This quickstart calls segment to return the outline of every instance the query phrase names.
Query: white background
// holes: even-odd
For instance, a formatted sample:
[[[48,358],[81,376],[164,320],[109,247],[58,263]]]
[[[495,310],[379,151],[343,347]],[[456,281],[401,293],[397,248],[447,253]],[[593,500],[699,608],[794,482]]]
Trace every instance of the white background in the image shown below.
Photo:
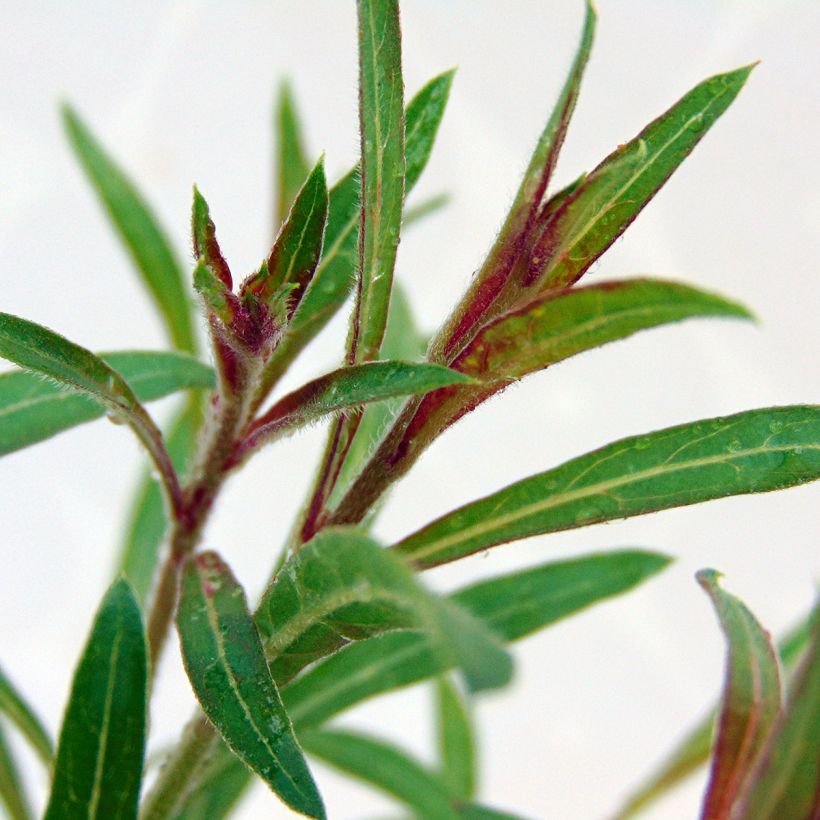
[[[378,532],[388,542],[452,507],[619,437],[701,417],[818,399],[818,104],[820,5],[809,1],[599,0],[599,34],[556,179],[562,185],[599,160],[707,75],[762,59],[742,95],[662,192],[591,274],[589,282],[641,272],[683,279],[734,296],[757,311],[761,325],[698,320],[653,331],[573,360],[509,390],[444,436],[391,497]],[[271,242],[271,100],[278,78],[289,72],[294,80],[313,155],[324,149],[332,176],[349,168],[357,149],[355,26],[353,2],[58,2],[7,0],[0,13],[0,253],[3,280],[0,308],[38,321],[95,350],[163,347],[163,331],[65,144],[57,112],[58,100],[69,99],[144,190],[185,260],[191,185],[196,181],[211,203],[223,248],[238,276],[256,266]],[[509,545],[426,576],[439,589],[557,557],[620,546],[655,547],[678,557],[675,566],[642,588],[517,645],[516,685],[476,707],[482,735],[482,800],[533,818],[604,818],[714,699],[722,678],[723,643],[707,600],[692,579],[696,568],[714,565],[775,634],[792,624],[810,605],[818,572],[816,487],[803,487],[778,494],[733,499]],[[403,5],[405,77],[409,95],[434,74],[455,64],[460,68],[435,153],[413,199],[447,190],[454,198],[445,212],[406,233],[397,267],[424,328],[433,329],[465,286],[493,237],[572,58],[581,23],[582,3],[563,0],[488,2],[408,0]],[[0,659],[56,732],[75,663],[98,601],[111,577],[121,524],[143,458],[124,430],[99,421],[2,460]],[[205,540],[222,551],[253,595],[257,594],[323,442],[317,427],[262,455],[230,484]],[[350,712],[342,723],[381,731],[430,760],[432,745],[428,689],[419,687]],[[190,711],[192,699],[173,648],[161,669],[153,742],[167,743]],[[391,812],[389,801],[315,766],[332,818],[358,818]],[[304,355],[287,388],[337,363],[345,316]],[[645,816],[657,818],[695,817],[702,786],[697,778]],[[290,816],[268,792],[257,786],[240,815],[247,818]],[[152,406],[160,420],[173,408],[169,401]],[[31,762],[30,779],[42,787],[39,769]]]

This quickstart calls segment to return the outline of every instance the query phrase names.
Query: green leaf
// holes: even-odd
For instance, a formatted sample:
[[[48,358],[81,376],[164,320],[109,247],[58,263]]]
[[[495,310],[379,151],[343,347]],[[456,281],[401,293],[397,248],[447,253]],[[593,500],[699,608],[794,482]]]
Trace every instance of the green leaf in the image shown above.
[[[53,784],[44,820],[135,818],[142,774],[146,731],[147,647],[138,605],[127,583],[119,579],[108,591],[97,614],[91,634],[76,671],[60,735]]]
[[[748,775],[771,730],[781,711],[781,688],[778,659],[768,635],[741,601],[723,590],[719,583],[720,575],[713,570],[702,570],[697,575],[698,581],[712,600],[728,643],[727,670],[714,749],[710,780],[704,801],[703,820],[715,820],[728,818],[744,778]]]
[[[222,284],[225,290],[230,291],[233,283],[231,271],[223,255],[217,239],[215,225],[210,215],[208,203],[195,185],[193,191],[192,220],[192,244],[195,258],[203,260],[213,274]]]
[[[237,756],[260,776],[281,799],[296,811],[315,818],[325,818],[322,801],[295,737],[291,725],[267,666],[258,634],[248,611],[244,593],[228,568],[214,552],[205,552],[191,557],[184,567],[177,620],[184,663],[190,682],[205,713]]]
[[[719,296],[681,284],[647,279],[637,279],[549,292],[521,310],[506,314],[483,329],[454,361],[451,367],[477,379],[473,386],[458,386],[427,397],[417,413],[424,421],[425,435],[414,429],[415,440],[428,442],[456,420],[514,381],[585,351],[629,336],[639,331],[689,318],[711,316],[718,317],[753,318],[746,309]]]
[[[446,192],[431,196],[414,206],[406,208],[403,217],[402,225],[406,227],[416,223],[424,219],[428,216],[442,209],[450,203],[451,197]]]
[[[0,455],[4,455],[48,438],[74,426],[103,416],[105,412],[98,402],[82,395],[67,391],[31,373],[25,372],[9,372],[0,375]],[[213,386],[214,378],[212,369],[187,354],[166,352],[127,351],[100,354],[100,358],[123,377],[140,402],[148,402],[185,388],[209,388]]]
[[[278,149],[276,167],[277,191],[276,226],[281,225],[285,220],[297,194],[309,175],[310,168],[305,156],[301,123],[296,108],[290,83],[284,80],[280,85],[274,118]]]
[[[324,157],[321,157],[299,191],[295,201],[277,237],[266,266],[257,274],[250,277],[242,286],[242,293],[250,292],[268,304],[288,285],[289,291],[289,314],[295,310],[316,270],[321,255],[328,212],[328,194],[324,168]]]
[[[346,174],[329,192],[329,209],[322,259],[298,309],[293,316],[289,328],[268,363],[263,378],[265,394],[303,349],[326,325],[344,303],[352,286],[358,260],[358,231],[360,215],[360,195],[359,170],[357,166]],[[447,72],[432,79],[411,100],[406,109],[406,155],[409,161],[405,171],[406,194],[415,184],[424,168],[420,161],[429,157],[446,105],[453,72]]]
[[[469,382],[469,378],[453,370],[437,365],[422,363],[417,364],[394,361],[379,361],[341,368],[306,384],[281,399],[252,425],[237,457],[242,458],[245,454],[286,430],[309,423],[322,416],[341,410],[359,407],[364,404],[400,396],[422,394],[452,384]]]
[[[9,820],[30,820],[33,816],[24,791],[18,768],[4,734],[2,723],[0,723],[0,804],[6,807]]]
[[[560,288],[575,282],[589,267],[621,234],[661,187],[733,101],[745,83],[753,67],[748,66],[708,79],[694,88],[665,113],[651,123],[632,140],[618,148],[593,170],[546,224],[530,255],[525,283],[543,288]]]
[[[511,277],[516,262],[530,244],[538,222],[546,192],[574,110],[584,72],[591,52],[597,17],[592,3],[587,1],[585,19],[581,39],[565,85],[539,138],[513,203],[490,253],[462,299],[433,342],[432,353],[435,360],[451,361],[479,326]],[[496,307],[493,312],[496,316],[504,308]]]
[[[0,713],[6,716],[17,728],[26,739],[46,767],[51,768],[53,757],[53,745],[50,737],[34,711],[26,702],[0,668]]]
[[[91,397],[105,406],[110,416],[129,425],[146,448],[162,476],[170,497],[169,502],[175,510],[181,502],[178,484],[164,445],[161,434],[123,377],[97,356],[50,330],[27,320],[0,312],[0,355],[26,369],[38,372]]]
[[[626,820],[633,817],[708,761],[711,753],[714,728],[717,706],[709,712],[706,718],[694,727],[657,770],[636,790],[616,816],[616,820]],[[783,638],[777,645],[783,669],[788,673],[792,672],[797,661],[808,642],[809,632],[809,621],[805,620]]]
[[[820,695],[820,606],[816,606],[813,617],[811,643],[790,690],[785,712],[775,725],[760,756],[755,770],[743,789],[736,808],[738,820],[769,820],[773,818],[812,818],[820,805]]]
[[[163,231],[138,192],[72,109],[66,105],[63,109],[63,118],[70,142],[78,159],[100,198],[102,204],[130,254],[142,278],[159,308],[174,346],[181,350],[194,353],[196,349],[193,327],[192,314],[184,284],[184,277]]]
[[[308,753],[321,759],[348,774],[371,784],[401,801],[421,817],[431,820],[458,820],[459,814],[454,805],[455,799],[436,775],[428,771],[405,753],[394,746],[373,738],[351,732],[320,730],[300,733],[300,738]]]
[[[141,606],[147,603],[165,534],[169,525],[167,512],[163,503],[160,484],[146,471],[139,484],[125,529],[125,535],[119,560],[120,571],[130,583]],[[201,400],[198,396],[192,396],[172,421],[168,429],[167,444],[169,455],[178,475],[184,479],[193,456],[204,417]]]
[[[733,495],[781,489],[815,480],[820,474],[820,406],[793,406],[746,411],[737,415],[679,425],[645,435],[623,439],[543,473],[534,475],[442,517],[396,544],[396,549],[422,567],[437,566],[498,544],[543,533],[549,533]]]
[[[441,676],[436,681],[436,696],[438,743],[442,772],[441,776],[451,793],[466,801],[474,796],[476,783],[476,756],[474,731],[467,705],[455,687],[447,677]]]
[[[461,806],[459,815],[462,820],[522,820],[521,816],[512,814],[476,804]]]
[[[354,530],[327,530],[316,536],[282,567],[255,617],[272,675],[281,687],[307,665],[351,642],[394,629],[421,628],[428,632],[446,661],[460,665],[472,689],[489,688],[505,684],[511,675],[511,662],[494,637],[450,604],[434,597],[420,586],[411,570],[368,537]]]
[[[621,551],[551,563],[476,584],[456,592],[450,599],[505,641],[517,640],[604,599],[626,592],[665,567],[670,559],[657,554],[639,551]],[[440,653],[435,653],[429,637],[417,632],[397,632],[383,635],[347,647],[313,667],[283,690],[283,698],[297,728],[316,726],[342,710],[364,699],[435,675],[445,670]]]

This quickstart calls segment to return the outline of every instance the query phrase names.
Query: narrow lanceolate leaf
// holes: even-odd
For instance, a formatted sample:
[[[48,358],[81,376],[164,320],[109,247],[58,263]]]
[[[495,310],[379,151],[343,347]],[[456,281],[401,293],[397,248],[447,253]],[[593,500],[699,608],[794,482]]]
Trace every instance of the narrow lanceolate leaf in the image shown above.
[[[712,749],[713,733],[717,711],[717,706],[709,712],[705,719],[689,732],[684,739],[668,757],[657,771],[653,773],[647,781],[636,790],[616,816],[616,820],[627,820],[637,814],[706,763],[709,759]],[[809,622],[807,619],[786,635],[777,645],[782,667],[787,674],[792,673],[796,664],[808,642],[809,634]]]
[[[442,772],[441,777],[452,793],[461,799],[468,800],[474,796],[476,783],[476,765],[475,738],[471,719],[466,703],[452,682],[444,675],[436,680],[436,705],[439,755]]]
[[[545,195],[577,100],[584,71],[590,55],[596,24],[596,15],[591,2],[587,2],[583,32],[573,64],[560,96],[544,129],[540,136],[513,203],[494,245],[467,293],[434,341],[432,350],[434,357],[449,361],[462,349],[506,284],[520,255],[530,245]]]
[[[345,367],[310,382],[283,398],[254,423],[241,449],[243,454],[287,429],[305,424],[327,414],[399,396],[423,394],[449,385],[470,382],[469,377],[442,366],[423,363],[416,364],[394,361],[379,361]]]
[[[459,814],[455,806],[455,798],[437,776],[427,770],[401,750],[380,740],[351,732],[320,730],[314,730],[306,733],[300,733],[300,738],[309,754],[316,756],[347,774],[367,782],[397,799],[413,810],[415,815],[433,820],[458,820]]]
[[[503,316],[483,329],[454,361],[451,367],[477,379],[472,387],[459,386],[426,397],[406,434],[407,439],[428,442],[461,416],[516,380],[590,349],[627,337],[642,330],[695,317],[753,318],[746,309],[719,296],[681,284],[659,280],[637,279],[549,292],[525,308]]]
[[[126,582],[120,579],[108,591],[97,614],[94,625],[76,672],[60,735],[53,783],[45,820],[135,818],[142,774],[146,731],[147,647],[138,605]]]
[[[250,781],[251,773],[221,742],[217,751],[207,766],[195,790],[185,797],[180,807],[173,816],[178,820],[222,820],[229,816]]]
[[[820,607],[815,607],[811,643],[790,690],[786,710],[774,727],[760,756],[758,764],[746,782],[732,816],[733,820],[770,820],[774,818],[816,818],[820,809],[820,693]]]
[[[5,807],[9,820],[30,820],[33,816],[22,785],[18,767],[5,736],[2,722],[0,722],[0,806]]]
[[[401,222],[405,189],[405,130],[398,2],[394,0],[358,0],[361,161],[361,209],[358,289],[349,349],[349,362],[356,363],[377,359],[385,330]]]
[[[193,249],[195,258],[202,260],[228,291],[232,288],[233,281],[229,266],[223,255],[217,239],[215,225],[210,215],[210,210],[207,202],[196,186],[194,186],[191,224]]]
[[[0,714],[4,715],[12,722],[25,738],[47,768],[51,767],[53,755],[53,747],[52,742],[47,732],[33,710],[26,702],[0,668]]]
[[[657,554],[638,551],[621,551],[552,563],[476,584],[455,593],[450,600],[489,628],[504,641],[517,640],[602,600],[624,593],[658,572],[669,563],[669,559]],[[438,674],[447,668],[429,637],[419,632],[398,632],[383,635],[346,647],[302,675],[283,691],[283,697],[297,727],[316,726],[346,708],[364,699]]]
[[[88,176],[113,224],[128,250],[143,280],[156,302],[165,321],[169,335],[176,347],[187,352],[195,352],[192,314],[184,284],[184,277],[163,231],[138,192],[70,107],[64,107],[63,118],[70,142],[84,170]]]
[[[328,212],[328,195],[323,156],[304,182],[276,239],[266,267],[243,283],[242,292],[250,292],[263,301],[269,302],[282,291],[282,287],[288,287],[289,314],[295,310],[316,270],[321,255]]]
[[[328,216],[322,259],[298,309],[293,316],[288,330],[268,363],[263,378],[266,393],[300,352],[326,325],[346,300],[352,286],[358,262],[357,246],[360,216],[360,182],[357,167],[349,172],[330,190]],[[431,152],[434,140],[444,112],[452,79],[452,72],[447,72],[430,80],[408,104],[405,115],[407,164],[405,174],[406,194],[415,185]]]
[[[733,101],[746,81],[753,65],[708,79],[697,86],[632,140],[621,146],[593,170],[546,224],[529,256],[525,284],[542,288],[557,288],[566,286],[577,280],[629,225]]]
[[[168,515],[163,503],[161,489],[157,481],[147,471],[140,481],[126,526],[119,565],[119,569],[131,585],[141,606],[147,602],[158,563],[162,543],[169,524]],[[193,456],[204,417],[201,399],[193,395],[169,425],[166,441],[169,455],[178,475],[184,479]]]
[[[281,799],[298,812],[317,819],[326,817],[322,801],[295,737],[290,722],[267,666],[258,634],[248,611],[244,593],[227,567],[215,553],[207,552],[191,557],[184,568],[177,621],[186,671],[203,710],[236,755],[260,776]]]
[[[310,170],[305,154],[303,143],[302,128],[293,97],[292,89],[289,82],[283,81],[279,89],[275,115],[275,128],[277,140],[276,176],[277,203],[275,216],[277,229],[285,220],[297,194],[307,178]]]
[[[401,541],[395,548],[423,568],[438,565],[498,544],[540,534],[564,530],[733,495],[770,491],[806,483],[820,477],[820,406],[793,406],[753,410],[727,417],[684,424],[645,435],[623,439],[543,473],[527,478],[444,516]]]
[[[64,430],[103,416],[106,412],[99,402],[77,393],[68,391],[31,373],[25,372],[0,373],[0,456],[46,439]],[[214,376],[210,367],[184,353],[128,351],[100,354],[100,358],[123,377],[140,402],[148,402],[185,388],[208,388],[213,385]]]
[[[280,686],[290,680],[309,663],[336,651],[345,644],[393,629],[420,628],[430,633],[441,654],[451,662],[461,666],[472,688],[479,689],[502,685],[510,679],[511,662],[493,636],[466,615],[459,615],[454,606],[433,596],[420,586],[411,570],[369,538],[354,530],[325,530],[299,551],[280,571],[257,614],[256,620],[272,675]]]
[[[702,815],[703,820],[728,820],[744,779],[750,772],[781,710],[781,690],[779,666],[776,653],[768,635],[741,601],[723,590],[719,583],[720,575],[713,570],[702,570],[696,578],[712,600],[728,643],[727,670],[713,754],[712,768]]]
[[[51,378],[65,386],[91,397],[103,405],[111,416],[129,425],[146,448],[163,477],[171,505],[176,509],[180,502],[179,487],[159,431],[124,378],[96,355],[42,326],[9,314],[0,313],[0,355],[20,366]]]

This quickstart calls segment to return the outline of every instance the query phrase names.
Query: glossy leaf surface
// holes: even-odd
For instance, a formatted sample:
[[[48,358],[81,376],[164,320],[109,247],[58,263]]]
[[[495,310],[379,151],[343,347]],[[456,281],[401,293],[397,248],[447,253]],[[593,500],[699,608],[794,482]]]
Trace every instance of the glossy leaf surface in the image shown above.
[[[471,686],[478,689],[502,685],[510,679],[511,662],[493,636],[456,612],[453,606],[434,597],[420,586],[410,569],[369,538],[354,530],[324,530],[282,567],[257,614],[256,620],[273,677],[281,686],[310,663],[334,652],[344,645],[391,629],[422,628],[432,636],[434,644],[449,663],[460,665]]]
[[[657,554],[637,551],[622,551],[553,563],[476,584],[455,593],[450,599],[506,641],[516,640],[602,600],[625,592],[664,568],[670,560]],[[283,691],[283,697],[297,727],[316,726],[351,705],[371,696],[430,677],[447,668],[435,651],[429,638],[417,631],[383,635],[345,648],[309,670]]]
[[[173,343],[178,349],[193,353],[196,348],[191,311],[182,271],[163,231],[138,192],[72,109],[64,106],[63,117],[68,136],[75,153],[96,191],[107,213],[129,252],[144,282],[158,305]]]
[[[621,146],[590,173],[547,223],[529,258],[527,282],[543,288],[563,287],[577,280],[602,253],[618,238],[729,106],[745,83],[752,69],[748,66],[709,79],[699,84],[660,117],[652,122],[632,140]]]
[[[25,794],[20,776],[19,769],[5,736],[2,722],[0,722],[0,806],[4,806],[9,820],[30,820],[33,816]]]
[[[275,114],[275,129],[277,137],[276,174],[277,188],[276,223],[278,227],[285,221],[296,196],[310,173],[310,167],[305,156],[302,128],[296,107],[290,82],[285,81],[280,85]]]
[[[467,705],[453,683],[444,675],[436,680],[436,706],[439,754],[442,772],[441,776],[451,793],[466,801],[474,796],[476,785],[476,756],[474,731]]]
[[[191,557],[184,567],[177,621],[184,663],[190,682],[205,713],[237,756],[259,775],[282,800],[297,811],[314,818],[325,818],[322,801],[295,737],[291,725],[267,666],[258,634],[248,611],[244,593],[227,567],[215,553],[205,552]]]
[[[455,798],[436,775],[428,771],[402,751],[394,746],[371,737],[345,731],[314,730],[300,735],[306,750],[344,772],[369,783],[396,798],[411,808],[416,815],[431,820],[458,820],[459,814],[455,807]]]
[[[508,541],[646,513],[732,495],[781,489],[815,480],[820,474],[820,407],[799,405],[748,411],[732,416],[680,425],[644,435],[623,439],[550,470],[523,480],[446,515],[400,542],[395,548],[422,567],[435,566]]]
[[[45,820],[93,819],[117,820],[135,818],[142,775],[146,732],[147,647],[138,604],[126,582],[120,579],[108,591],[97,614],[91,634],[76,671],[59,739],[53,783]]]
[[[8,372],[0,375],[0,456],[46,439],[69,428],[103,416],[106,412],[99,402],[68,391],[29,372]],[[211,368],[186,354],[166,352],[127,351],[99,354],[101,359],[123,377],[140,402],[148,402],[185,388],[211,388],[215,378]]]
[[[51,768],[53,756],[53,745],[50,737],[37,715],[13,685],[1,668],[0,670],[0,713],[9,719],[25,738],[47,768]]]
[[[768,635],[741,601],[721,588],[719,574],[713,570],[702,570],[697,575],[698,581],[712,600],[728,643],[727,670],[717,728],[710,779],[704,802],[702,820],[722,820],[729,818],[743,781],[750,771],[781,711],[781,687],[778,659]]]

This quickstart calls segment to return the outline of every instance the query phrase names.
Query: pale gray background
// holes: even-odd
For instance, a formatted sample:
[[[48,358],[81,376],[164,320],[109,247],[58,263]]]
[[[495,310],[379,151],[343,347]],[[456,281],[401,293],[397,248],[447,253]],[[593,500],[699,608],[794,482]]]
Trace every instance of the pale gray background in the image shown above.
[[[442,438],[392,496],[377,532],[389,541],[454,506],[621,436],[756,406],[818,400],[818,106],[820,5],[809,0],[600,2],[599,36],[557,176],[560,184],[592,166],[706,75],[763,59],[740,98],[672,181],[590,275],[590,281],[642,272],[680,278],[735,296],[758,312],[762,325],[699,321],[654,331],[574,360],[511,389]],[[293,75],[313,154],[325,148],[331,175],[348,168],[357,150],[354,4],[338,2],[26,2],[6,0],[0,13],[0,257],[3,261],[2,309],[39,321],[94,349],[155,348],[165,344],[160,325],[67,148],[56,111],[59,99],[70,99],[132,174],[185,254],[191,185],[195,180],[210,201],[224,250],[239,275],[257,265],[271,242],[271,92],[284,72]],[[722,677],[723,643],[707,600],[691,578],[697,568],[714,565],[775,633],[787,627],[810,605],[818,572],[816,487],[779,494],[740,498],[515,544],[426,576],[440,589],[552,558],[620,546],[647,546],[679,556],[673,568],[641,589],[516,646],[517,683],[503,694],[482,699],[477,712],[482,734],[483,800],[537,818],[604,818],[714,699]],[[563,78],[578,37],[581,2],[443,2],[408,0],[403,5],[405,83],[410,94],[435,72],[460,66],[438,145],[416,195],[453,192],[448,210],[406,234],[397,268],[425,328],[435,328],[486,252]],[[3,502],[0,508],[0,658],[55,730],[92,613],[111,576],[118,531],[143,458],[126,431],[101,421],[0,462]],[[205,539],[224,553],[252,594],[257,593],[323,442],[317,427],[260,456],[230,485]],[[342,723],[382,731],[430,759],[429,690],[416,688],[349,713]],[[173,648],[163,663],[154,718],[156,746],[170,741],[193,702]],[[359,818],[391,811],[386,799],[315,766],[332,818]],[[298,362],[301,380],[337,363],[345,316]],[[696,813],[703,780],[695,779],[646,817],[687,819]],[[242,808],[244,818],[289,816],[273,797],[258,786]],[[172,408],[167,402],[152,406],[160,419]]]

